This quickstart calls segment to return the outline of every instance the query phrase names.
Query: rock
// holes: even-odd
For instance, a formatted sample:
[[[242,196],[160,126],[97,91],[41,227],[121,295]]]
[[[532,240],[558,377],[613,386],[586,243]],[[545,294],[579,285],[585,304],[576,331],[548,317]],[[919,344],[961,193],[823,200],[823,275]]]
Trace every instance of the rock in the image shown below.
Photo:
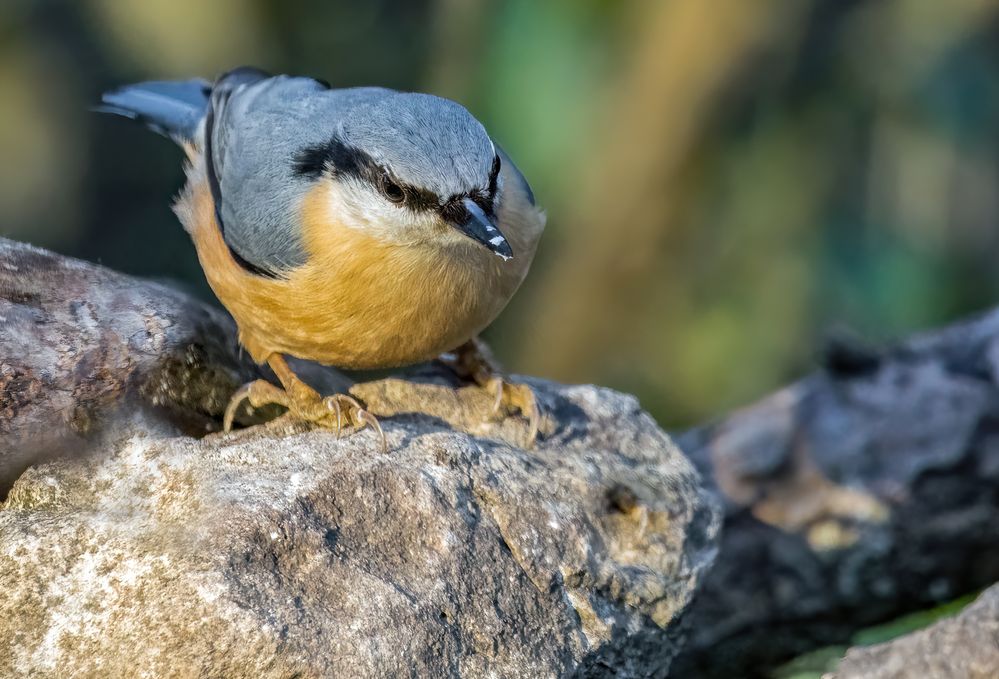
[[[140,280],[0,237],[0,500],[24,468],[59,449],[78,454],[110,419],[109,413],[126,402],[131,410],[154,409],[156,416],[192,433],[211,431],[235,387],[258,374],[252,363],[239,357],[232,321],[222,313],[164,286]]]
[[[873,646],[851,649],[834,674],[827,675],[827,679],[908,679],[914,677],[921,679],[992,679],[999,676],[999,585],[990,588],[957,616],[939,621],[927,628],[885,643]]]
[[[384,455],[370,432],[337,439],[333,433],[278,425],[200,439],[156,436],[137,426],[119,448],[85,458],[55,461],[32,468],[14,485],[0,517],[0,640],[0,676],[77,676],[378,677],[406,675],[443,677],[662,676],[678,646],[665,630],[684,609],[713,552],[714,518],[688,463],[633,399],[591,387],[555,387],[535,383],[546,402],[553,405],[559,429],[531,452],[498,439],[463,434],[442,418],[414,415],[382,418],[391,449]],[[397,381],[384,382],[382,389],[443,410],[486,398],[440,385]]]
[[[86,455],[70,445],[57,459],[37,460],[12,484],[0,517],[0,676],[74,677],[438,677],[663,677],[678,648],[679,619],[714,556],[718,513],[701,489],[696,471],[633,398],[603,389],[532,381],[546,412],[542,438],[531,451],[519,444],[527,427],[519,417],[489,423],[490,398],[479,388],[461,385],[444,369],[428,367],[351,387],[381,419],[390,447],[385,455],[370,430],[338,436],[283,420],[226,434],[213,433],[220,405],[248,368],[232,351],[202,352],[198,370],[173,372],[154,409],[143,389],[120,389],[99,402]],[[43,322],[59,313],[63,358],[112,339],[133,382],[158,374],[157,339],[170,336],[169,347],[231,345],[231,328],[223,316],[170,291],[32,250],[58,264],[64,287],[106,300],[144,298],[141,306],[115,305],[113,314],[88,316],[97,332],[75,332],[56,291],[39,284],[52,303],[14,303]],[[206,376],[216,397],[174,402],[189,380]],[[43,381],[24,403],[44,421],[49,386]],[[178,408],[206,424],[192,428],[163,413]],[[152,336],[122,332],[155,318]],[[74,266],[93,278],[86,288],[71,282]],[[73,378],[87,385],[92,375],[83,369]],[[0,346],[16,345],[10,334],[0,333]],[[36,375],[69,374],[40,368]]]

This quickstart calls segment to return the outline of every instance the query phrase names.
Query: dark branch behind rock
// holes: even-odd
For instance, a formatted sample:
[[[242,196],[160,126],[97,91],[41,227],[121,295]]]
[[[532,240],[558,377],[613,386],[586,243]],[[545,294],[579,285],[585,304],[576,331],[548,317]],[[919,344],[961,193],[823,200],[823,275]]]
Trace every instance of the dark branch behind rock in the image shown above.
[[[678,440],[724,500],[726,509],[720,555],[688,617],[689,642],[676,666],[676,676],[762,676],[777,663],[818,646],[842,643],[860,628],[944,601],[999,581],[999,321],[999,311],[881,350],[834,345],[826,369],[720,421],[691,431]]]

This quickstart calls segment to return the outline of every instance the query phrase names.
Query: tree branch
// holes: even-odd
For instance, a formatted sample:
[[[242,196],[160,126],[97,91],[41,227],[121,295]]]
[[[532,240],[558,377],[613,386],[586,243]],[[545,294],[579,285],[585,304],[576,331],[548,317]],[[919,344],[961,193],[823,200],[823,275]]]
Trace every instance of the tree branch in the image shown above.
[[[717,422],[685,433],[678,441],[723,499],[725,515],[720,554],[686,620],[690,632],[687,648],[675,666],[676,676],[761,676],[774,664],[817,646],[844,642],[856,629],[978,589],[999,579],[999,388],[999,315],[998,311],[877,351],[841,341],[832,345],[823,370]]]

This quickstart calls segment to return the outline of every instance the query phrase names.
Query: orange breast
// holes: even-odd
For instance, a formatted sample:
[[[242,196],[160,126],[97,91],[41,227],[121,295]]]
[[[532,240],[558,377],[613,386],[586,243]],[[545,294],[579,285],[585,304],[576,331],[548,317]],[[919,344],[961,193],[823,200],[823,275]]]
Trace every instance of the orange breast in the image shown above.
[[[331,223],[321,212],[321,186],[305,200],[302,213],[303,237],[308,258],[307,264],[290,272],[285,280],[271,280],[247,272],[234,261],[217,227],[210,193],[201,173],[192,170],[189,186],[178,202],[177,211],[192,237],[209,284],[239,325],[241,341],[255,360],[262,363],[271,353],[281,353],[346,368],[392,367],[426,360],[456,347],[485,328],[497,316],[521,282],[530,262],[529,255],[505,262],[472,244],[458,258],[429,245],[402,245],[383,242],[359,230]],[[520,243],[521,253],[528,255],[527,244]]]

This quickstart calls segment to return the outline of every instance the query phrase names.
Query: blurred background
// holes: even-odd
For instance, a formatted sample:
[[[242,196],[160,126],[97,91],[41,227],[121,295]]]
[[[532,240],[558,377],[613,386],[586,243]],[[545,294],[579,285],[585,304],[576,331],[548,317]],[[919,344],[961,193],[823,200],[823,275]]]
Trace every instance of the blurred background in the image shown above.
[[[549,226],[531,277],[488,336],[508,368],[568,381],[596,382],[633,392],[668,428],[689,425],[759,396],[812,368],[825,334],[841,325],[877,342],[994,305],[999,289],[999,0],[659,0],[506,0],[213,0],[3,0],[0,16],[0,234],[145,277],[169,279],[210,300],[192,245],[169,210],[170,199],[182,185],[181,153],[171,143],[125,121],[87,112],[103,89],[141,79],[216,75],[240,63],[320,77],[338,86],[373,84],[438,93],[464,103],[518,162],[548,212]]]

